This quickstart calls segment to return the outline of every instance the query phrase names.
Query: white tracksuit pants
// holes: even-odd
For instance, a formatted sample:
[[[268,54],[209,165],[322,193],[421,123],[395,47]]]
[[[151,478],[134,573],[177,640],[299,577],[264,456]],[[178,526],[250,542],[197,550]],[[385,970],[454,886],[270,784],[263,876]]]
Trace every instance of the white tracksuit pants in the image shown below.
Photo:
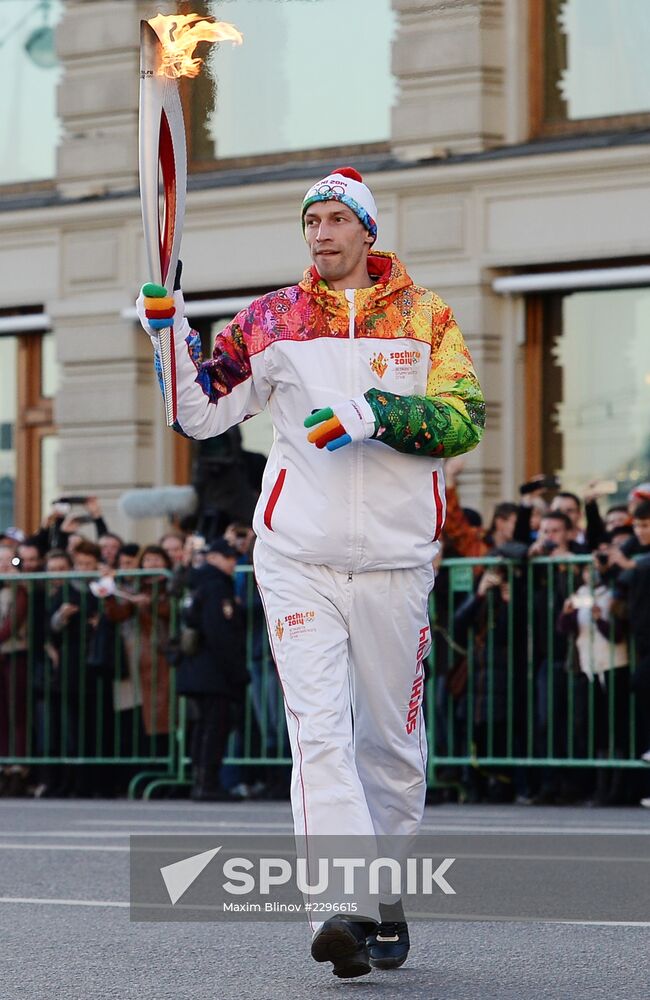
[[[283,691],[293,759],[291,798],[296,836],[337,835],[415,835],[423,814],[426,786],[426,738],[421,707],[423,691],[423,661],[431,647],[427,599],[433,585],[433,567],[364,572],[354,576],[284,557],[258,541],[254,553],[255,574],[265,609],[272,649]]]

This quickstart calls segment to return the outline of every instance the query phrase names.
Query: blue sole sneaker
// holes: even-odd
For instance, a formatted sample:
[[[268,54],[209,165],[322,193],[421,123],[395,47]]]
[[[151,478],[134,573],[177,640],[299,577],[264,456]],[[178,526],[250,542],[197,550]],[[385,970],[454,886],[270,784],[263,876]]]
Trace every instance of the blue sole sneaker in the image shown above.
[[[403,965],[409,953],[410,943],[408,928],[406,921],[389,921],[383,920],[368,937],[367,942],[369,960],[372,967],[383,970],[397,969]]]

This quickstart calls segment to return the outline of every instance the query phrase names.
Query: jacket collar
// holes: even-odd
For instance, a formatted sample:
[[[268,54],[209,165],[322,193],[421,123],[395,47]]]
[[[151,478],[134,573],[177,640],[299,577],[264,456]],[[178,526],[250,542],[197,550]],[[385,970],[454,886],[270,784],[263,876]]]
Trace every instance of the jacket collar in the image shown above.
[[[376,251],[368,256],[368,268],[371,278],[376,279],[375,284],[370,288],[357,290],[361,296],[363,306],[368,306],[393,295],[403,289],[413,285],[413,282],[402,263],[394,253]],[[305,271],[299,287],[320,300],[331,302],[344,299],[344,292],[330,289],[325,280],[321,278],[316,267],[313,265]]]

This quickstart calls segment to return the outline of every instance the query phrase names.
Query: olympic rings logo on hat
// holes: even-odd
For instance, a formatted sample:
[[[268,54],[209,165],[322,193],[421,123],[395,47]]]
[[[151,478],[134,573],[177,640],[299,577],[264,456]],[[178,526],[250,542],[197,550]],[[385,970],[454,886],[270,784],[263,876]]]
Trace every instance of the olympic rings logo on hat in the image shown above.
[[[316,194],[320,196],[330,194],[337,196],[343,196],[346,192],[346,186],[341,184],[337,184],[321,183],[314,189]]]

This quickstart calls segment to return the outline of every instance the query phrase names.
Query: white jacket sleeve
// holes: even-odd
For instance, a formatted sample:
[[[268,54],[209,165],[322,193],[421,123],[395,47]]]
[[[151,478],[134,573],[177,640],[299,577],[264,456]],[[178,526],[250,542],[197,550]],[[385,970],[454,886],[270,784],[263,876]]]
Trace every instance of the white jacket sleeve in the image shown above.
[[[219,435],[234,425],[263,410],[270,394],[270,386],[263,374],[254,377],[248,350],[246,329],[252,323],[247,309],[239,313],[217,337],[212,358],[203,362],[199,333],[191,329],[182,311],[183,307],[181,301],[177,307],[177,321],[173,329],[176,394],[176,419],[174,429],[191,438],[204,439]],[[155,359],[156,369],[162,386],[160,360],[156,349]],[[259,364],[259,372],[263,373],[263,364]]]

